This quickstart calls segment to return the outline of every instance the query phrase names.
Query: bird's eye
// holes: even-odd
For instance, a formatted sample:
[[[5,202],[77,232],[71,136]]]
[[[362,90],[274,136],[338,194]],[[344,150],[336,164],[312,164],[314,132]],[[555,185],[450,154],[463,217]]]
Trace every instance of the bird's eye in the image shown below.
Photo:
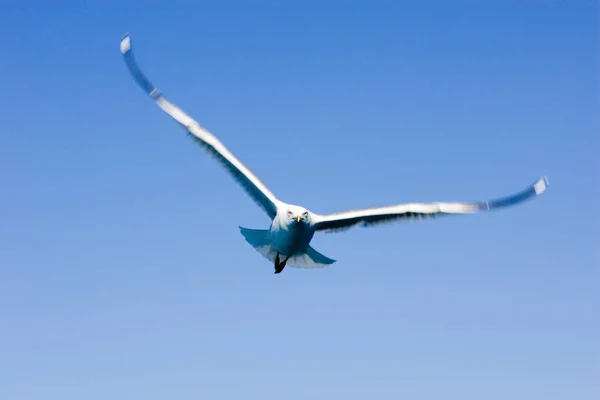
[[[287,214],[289,216],[293,215],[292,214],[292,211],[288,211]]]
[[[304,217],[307,217],[308,216],[308,212],[306,210],[303,214]]]

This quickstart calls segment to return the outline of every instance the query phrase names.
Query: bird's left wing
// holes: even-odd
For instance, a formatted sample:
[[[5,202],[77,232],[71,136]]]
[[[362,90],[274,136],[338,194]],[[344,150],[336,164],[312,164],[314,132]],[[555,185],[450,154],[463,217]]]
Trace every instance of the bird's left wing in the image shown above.
[[[548,181],[546,177],[542,177],[522,191],[509,196],[488,201],[474,202],[447,202],[425,203],[410,203],[374,208],[349,211],[326,215],[314,215],[314,226],[316,230],[328,232],[344,230],[356,226],[368,226],[401,220],[417,220],[445,215],[458,214],[467,214],[498,209],[518,204],[542,193],[547,189]]]
[[[121,41],[120,48],[128,68],[138,85],[155,101],[158,106],[188,131],[194,139],[221,163],[260,207],[268,214],[270,218],[274,218],[277,212],[277,206],[281,203],[267,187],[213,135],[164,96],[159,89],[153,86],[138,66],[133,54],[130,35],[126,35]]]

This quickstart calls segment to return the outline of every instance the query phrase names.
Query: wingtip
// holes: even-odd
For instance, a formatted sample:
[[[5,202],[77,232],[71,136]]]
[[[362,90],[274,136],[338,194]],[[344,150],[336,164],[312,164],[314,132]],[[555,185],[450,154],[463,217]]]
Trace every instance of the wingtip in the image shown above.
[[[547,188],[549,185],[549,181],[547,177],[548,176],[542,176],[542,177],[538,179],[538,181],[534,184],[534,188],[536,195],[540,195],[545,192]]]
[[[125,33],[125,34],[121,40],[120,45],[120,49],[122,54],[124,54],[131,50],[131,38],[129,34],[130,33]]]

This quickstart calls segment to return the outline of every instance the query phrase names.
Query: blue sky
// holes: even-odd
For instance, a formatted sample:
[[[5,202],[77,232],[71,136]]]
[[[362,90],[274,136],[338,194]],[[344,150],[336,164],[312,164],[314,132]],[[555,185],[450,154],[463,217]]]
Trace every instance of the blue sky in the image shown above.
[[[381,2],[228,2],[170,2],[38,5],[3,4],[0,14],[0,110],[0,220],[0,399],[332,399],[598,399],[598,193],[598,6],[592,1]],[[281,275],[244,241],[237,227],[267,228],[269,221],[227,174],[134,84],[120,56],[119,39],[130,31],[140,65],[165,94],[220,138],[278,197],[321,213],[411,201],[482,200],[511,193],[548,174],[551,185],[546,194],[513,210],[317,235],[314,248],[339,261],[325,270],[285,269]]]

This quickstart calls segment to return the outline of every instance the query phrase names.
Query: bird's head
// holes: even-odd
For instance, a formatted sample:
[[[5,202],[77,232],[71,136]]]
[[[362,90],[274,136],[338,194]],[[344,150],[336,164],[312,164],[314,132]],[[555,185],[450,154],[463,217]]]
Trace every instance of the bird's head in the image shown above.
[[[290,206],[287,211],[286,214],[289,221],[295,223],[308,223],[310,218],[310,213],[305,209],[301,207],[295,206]]]

